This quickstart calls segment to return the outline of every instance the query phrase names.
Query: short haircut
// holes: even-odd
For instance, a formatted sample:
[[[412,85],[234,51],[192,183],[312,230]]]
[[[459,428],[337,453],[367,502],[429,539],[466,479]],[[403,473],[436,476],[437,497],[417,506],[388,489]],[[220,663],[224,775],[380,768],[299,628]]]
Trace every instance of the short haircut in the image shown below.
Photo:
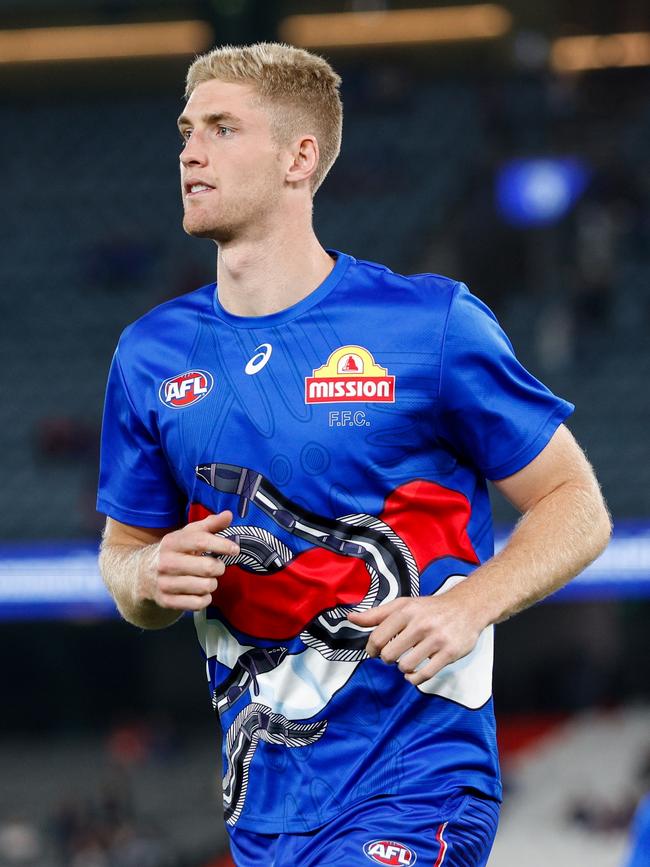
[[[199,84],[216,79],[224,82],[246,84],[253,86],[261,101],[270,110],[272,131],[278,143],[285,144],[298,135],[309,133],[314,135],[318,142],[320,154],[319,163],[311,179],[313,195],[321,184],[340,152],[342,129],[342,106],[339,90],[341,79],[325,59],[308,51],[284,44],[266,42],[243,46],[222,46],[198,57],[190,66],[187,75],[185,96],[187,100]]]

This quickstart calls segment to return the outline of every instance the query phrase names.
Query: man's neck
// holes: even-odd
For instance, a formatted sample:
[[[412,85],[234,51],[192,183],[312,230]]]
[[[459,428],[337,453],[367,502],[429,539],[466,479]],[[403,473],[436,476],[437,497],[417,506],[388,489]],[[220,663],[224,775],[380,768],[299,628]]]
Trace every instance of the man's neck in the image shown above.
[[[284,231],[277,236],[254,241],[241,239],[219,245],[217,265],[218,298],[223,307],[231,313],[241,316],[262,316],[277,312],[295,304],[310,294],[324,281],[334,266],[333,260],[319,243],[310,225],[300,236]]]

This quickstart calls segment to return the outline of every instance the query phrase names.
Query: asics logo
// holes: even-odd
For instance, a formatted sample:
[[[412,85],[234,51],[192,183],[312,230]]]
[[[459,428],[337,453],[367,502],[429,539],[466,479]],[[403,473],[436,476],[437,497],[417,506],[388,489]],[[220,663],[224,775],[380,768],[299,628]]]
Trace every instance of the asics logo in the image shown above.
[[[272,346],[268,343],[264,343],[256,348],[255,354],[248,362],[245,367],[245,373],[249,375],[254,375],[262,369],[270,359],[272,352]]]

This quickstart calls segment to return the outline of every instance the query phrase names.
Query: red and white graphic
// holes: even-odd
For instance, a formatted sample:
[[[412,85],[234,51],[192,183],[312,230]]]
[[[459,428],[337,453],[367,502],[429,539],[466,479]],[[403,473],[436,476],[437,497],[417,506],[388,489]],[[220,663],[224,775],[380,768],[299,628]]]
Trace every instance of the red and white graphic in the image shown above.
[[[363,847],[364,853],[370,860],[383,865],[395,865],[398,867],[405,865],[414,865],[417,859],[417,854],[413,850],[401,843],[395,841],[385,840],[379,840],[367,843]]]
[[[337,373],[340,374],[361,373],[364,368],[363,360],[360,356],[354,353],[347,354],[347,353],[341,357],[337,365]]]
[[[246,806],[249,774],[257,748],[262,741],[295,749],[315,744],[326,735],[328,720],[321,715],[335,694],[345,686],[366,656],[367,629],[355,626],[347,617],[350,611],[420,595],[419,576],[435,561],[448,556],[475,566],[479,561],[466,530],[471,514],[470,501],[461,493],[419,478],[398,486],[388,494],[379,515],[356,513],[335,518],[319,515],[291,499],[254,468],[217,462],[204,462],[195,467],[196,476],[220,494],[237,497],[239,517],[243,519],[254,506],[290,534],[312,544],[295,551],[267,527],[235,522],[220,535],[237,537],[239,553],[223,557],[226,567],[209,609],[198,614],[194,623],[209,665],[219,663],[231,672],[213,684],[212,705],[220,715],[234,708],[241,708],[226,732],[227,769],[222,780],[226,823],[234,827]],[[491,695],[492,628],[487,628],[469,654],[416,688],[422,692],[442,696],[470,708],[480,708]],[[413,865],[417,856],[408,846],[388,838],[366,843],[364,854],[378,864]],[[442,595],[467,576],[450,573],[433,593]],[[212,512],[199,502],[193,502],[187,515],[190,522],[202,519]],[[285,644],[298,636],[305,649],[291,654]],[[250,643],[240,644],[239,634],[250,637]],[[265,640],[261,648],[254,639]]]
[[[326,364],[314,370],[312,376],[305,378],[305,400],[306,404],[323,403],[356,402],[395,402],[395,376],[389,375],[387,369],[375,363],[373,355],[365,348],[354,345],[347,345],[337,349],[330,355]]]
[[[197,369],[178,374],[163,381],[159,389],[159,398],[165,406],[176,408],[185,408],[205,398],[213,388],[214,380],[212,374],[204,370]]]

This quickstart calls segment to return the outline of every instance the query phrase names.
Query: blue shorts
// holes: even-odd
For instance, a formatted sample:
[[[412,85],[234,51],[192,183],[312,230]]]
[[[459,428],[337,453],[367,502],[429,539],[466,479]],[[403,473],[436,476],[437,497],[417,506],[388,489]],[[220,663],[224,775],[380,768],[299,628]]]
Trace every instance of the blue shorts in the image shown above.
[[[230,831],[232,857],[237,867],[360,867],[368,867],[372,864],[404,866],[418,863],[425,867],[482,867],[487,863],[496,833],[500,804],[492,799],[472,793],[462,794],[434,807],[424,799],[382,796],[354,805],[320,828],[306,833],[276,834],[260,834],[237,828]]]

